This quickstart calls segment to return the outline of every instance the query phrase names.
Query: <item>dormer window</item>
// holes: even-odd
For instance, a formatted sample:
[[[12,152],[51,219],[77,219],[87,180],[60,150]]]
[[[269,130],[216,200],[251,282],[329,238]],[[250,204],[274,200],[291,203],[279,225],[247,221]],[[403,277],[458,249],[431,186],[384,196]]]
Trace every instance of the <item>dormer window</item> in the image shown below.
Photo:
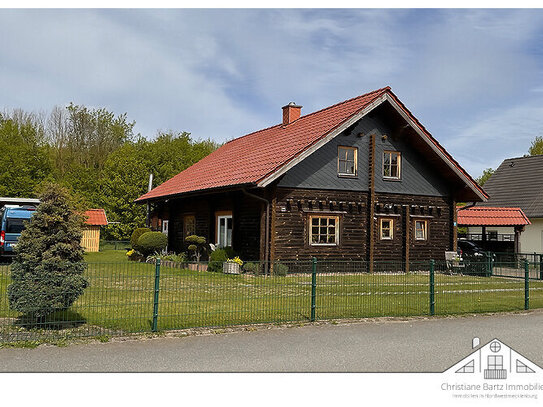
[[[401,177],[401,153],[396,151],[384,151],[383,156],[383,178],[386,179],[399,180]]]
[[[357,174],[357,148],[344,146],[338,146],[338,175],[340,176],[355,177]]]

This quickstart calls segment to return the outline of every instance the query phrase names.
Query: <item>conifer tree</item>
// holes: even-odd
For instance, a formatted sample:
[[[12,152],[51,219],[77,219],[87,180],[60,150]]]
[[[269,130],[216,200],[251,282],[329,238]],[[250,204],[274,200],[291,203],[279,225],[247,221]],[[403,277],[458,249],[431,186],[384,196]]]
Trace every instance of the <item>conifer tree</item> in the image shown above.
[[[84,250],[81,245],[83,217],[76,212],[74,204],[68,190],[55,184],[47,184],[40,195],[41,202],[20,236],[16,249],[16,255],[11,267],[11,283],[8,288],[8,301],[11,309],[22,313],[36,321],[41,321],[51,313],[69,308],[89,284],[83,275],[86,265],[83,258]]]

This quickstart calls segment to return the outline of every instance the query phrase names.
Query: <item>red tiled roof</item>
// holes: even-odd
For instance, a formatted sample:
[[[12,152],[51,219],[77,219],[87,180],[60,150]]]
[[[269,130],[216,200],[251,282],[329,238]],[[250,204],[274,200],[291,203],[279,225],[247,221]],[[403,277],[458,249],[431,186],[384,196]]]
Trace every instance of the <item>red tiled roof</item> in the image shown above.
[[[104,209],[90,209],[85,212],[85,216],[86,218],[85,222],[87,225],[100,226],[107,225],[108,223],[105,211]]]
[[[520,208],[487,207],[471,207],[466,209],[457,208],[458,211],[457,220],[458,225],[475,226],[504,226],[527,225],[532,224]]]
[[[392,97],[438,149],[447,157],[453,165],[471,181],[473,187],[486,196],[484,192],[447,152],[443,149],[395,96],[388,86],[306,115],[285,126],[281,124],[246,135],[228,142],[212,153],[190,167],[135,200],[140,202],[150,199],[175,195],[189,192],[240,185],[255,185],[290,162],[343,123],[367,107],[378,98],[387,93]]]

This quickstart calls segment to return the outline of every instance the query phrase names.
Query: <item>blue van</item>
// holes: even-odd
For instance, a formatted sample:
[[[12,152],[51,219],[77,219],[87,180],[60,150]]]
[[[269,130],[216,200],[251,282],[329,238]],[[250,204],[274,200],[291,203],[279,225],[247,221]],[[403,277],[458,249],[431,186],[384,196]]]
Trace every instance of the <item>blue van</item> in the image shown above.
[[[34,213],[36,208],[33,206],[25,206],[5,205],[0,211],[1,226],[0,231],[0,257],[13,256],[17,241],[22,231],[25,227],[24,223],[30,219]]]

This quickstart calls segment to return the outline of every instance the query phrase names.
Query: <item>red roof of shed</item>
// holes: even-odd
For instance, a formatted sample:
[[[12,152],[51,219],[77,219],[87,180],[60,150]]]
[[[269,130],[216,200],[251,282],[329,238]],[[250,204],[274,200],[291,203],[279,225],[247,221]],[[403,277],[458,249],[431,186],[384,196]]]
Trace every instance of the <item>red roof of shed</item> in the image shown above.
[[[471,187],[486,198],[486,194],[476,183],[410,113],[391,91],[388,86],[306,115],[287,125],[279,124],[232,140],[190,167],[138,198],[136,202],[197,191],[240,185],[256,185],[285,166],[348,120],[366,108],[386,93],[400,105],[401,109],[412,119],[424,134],[442,153],[453,166],[468,179]]]
[[[469,207],[471,208],[464,209],[458,208],[457,222],[459,225],[474,226],[504,226],[527,225],[532,224],[520,208],[487,207]]]
[[[99,226],[103,226],[108,224],[106,214],[104,209],[90,209],[85,212],[85,216],[86,218],[85,223],[88,225]]]

